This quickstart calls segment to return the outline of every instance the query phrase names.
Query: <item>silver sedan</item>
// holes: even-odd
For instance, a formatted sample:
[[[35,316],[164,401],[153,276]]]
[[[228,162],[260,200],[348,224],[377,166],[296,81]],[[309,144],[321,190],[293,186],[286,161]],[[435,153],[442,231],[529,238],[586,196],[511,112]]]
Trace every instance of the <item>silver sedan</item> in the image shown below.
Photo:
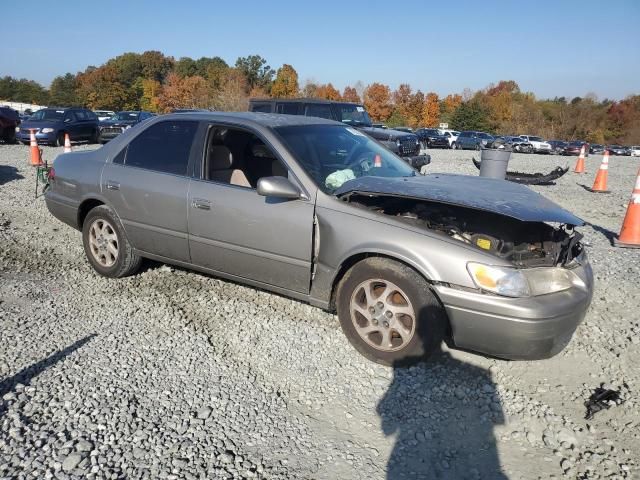
[[[567,344],[591,302],[593,278],[580,234],[574,229],[585,222],[526,187],[499,180],[443,174],[420,176],[398,157],[361,132],[338,122],[309,117],[253,113],[182,113],[157,117],[128,130],[98,150],[62,154],[55,160],[45,198],[50,212],[58,219],[82,231],[87,260],[99,274],[113,278],[134,274],[145,258],[178,265],[283,294],[337,313],[343,331],[356,349],[371,360],[388,365],[406,364],[429,356],[447,337],[454,346],[506,358],[533,359],[554,355]]]

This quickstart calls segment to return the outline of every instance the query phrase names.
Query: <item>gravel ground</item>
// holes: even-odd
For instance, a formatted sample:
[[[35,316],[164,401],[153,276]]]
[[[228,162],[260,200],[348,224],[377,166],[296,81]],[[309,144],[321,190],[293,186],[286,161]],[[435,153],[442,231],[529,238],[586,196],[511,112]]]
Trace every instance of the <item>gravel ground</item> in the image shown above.
[[[589,194],[579,184],[591,185],[601,156],[587,158],[588,175],[567,174],[553,186],[534,188],[589,221],[583,229],[597,280],[592,308],[567,349],[550,361],[509,362],[446,349],[431,363],[398,371],[365,361],[346,341],[334,315],[286,298],[168,266],[151,263],[137,276],[117,281],[96,276],[85,260],[79,233],[51,218],[41,198],[34,199],[34,172],[27,165],[28,147],[0,145],[0,478],[341,478],[442,478],[461,479],[636,478],[640,476],[640,339],[639,250],[612,248],[609,238],[619,231],[640,161],[629,157],[611,157],[609,173],[610,195]],[[435,150],[429,171],[477,174],[469,152]],[[603,383],[620,390],[625,402],[586,420],[584,403],[593,389]],[[576,158],[516,154],[510,168],[523,171],[548,171],[557,165],[574,164]],[[44,147],[44,157],[51,160],[61,149]]]

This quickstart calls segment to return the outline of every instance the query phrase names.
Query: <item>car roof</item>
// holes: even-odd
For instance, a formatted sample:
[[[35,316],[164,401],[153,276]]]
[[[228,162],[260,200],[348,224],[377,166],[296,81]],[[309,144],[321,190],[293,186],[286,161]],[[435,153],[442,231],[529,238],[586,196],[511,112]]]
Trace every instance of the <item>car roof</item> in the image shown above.
[[[344,105],[353,105],[362,106],[362,103],[354,102],[348,102],[305,97],[301,98],[251,98],[249,102],[262,102],[267,103],[278,102],[301,103],[333,104]]]
[[[202,121],[208,121],[241,120],[261,126],[271,128],[286,126],[313,125],[337,125],[344,126],[344,123],[317,117],[269,113],[253,112],[186,112],[182,113],[174,113],[165,115],[157,116],[158,121],[165,119],[190,119]]]

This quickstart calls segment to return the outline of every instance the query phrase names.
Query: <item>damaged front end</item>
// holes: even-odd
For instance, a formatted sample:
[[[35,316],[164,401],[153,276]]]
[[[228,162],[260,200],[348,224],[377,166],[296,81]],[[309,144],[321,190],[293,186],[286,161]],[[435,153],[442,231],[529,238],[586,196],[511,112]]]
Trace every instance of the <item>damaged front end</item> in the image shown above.
[[[464,207],[392,196],[364,194],[353,194],[342,198],[356,206],[363,207],[381,214],[388,215],[421,228],[439,233],[489,253],[509,262],[519,268],[562,266],[568,264],[582,253],[583,246],[580,242],[582,236],[570,225],[552,226],[542,222],[525,222],[509,217],[491,212],[475,210]]]

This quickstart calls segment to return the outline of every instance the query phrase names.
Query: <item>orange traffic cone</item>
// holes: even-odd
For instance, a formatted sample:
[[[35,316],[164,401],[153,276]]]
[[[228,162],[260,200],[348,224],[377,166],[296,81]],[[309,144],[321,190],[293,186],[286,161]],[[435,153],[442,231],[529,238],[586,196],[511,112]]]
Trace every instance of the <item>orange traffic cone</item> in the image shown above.
[[[64,153],[67,153],[72,151],[69,134],[67,133],[65,133],[64,149]]]
[[[640,171],[639,169],[635,184],[619,236],[617,239],[614,239],[614,245],[618,247],[635,248],[640,248]]]
[[[574,173],[585,173],[585,149],[584,145],[583,145],[580,151],[580,152],[574,171]]]
[[[35,135],[36,129],[30,129],[30,141],[31,163],[32,166],[39,166],[43,164],[41,155],[41,151],[38,146]]]
[[[606,149],[600,166],[598,171],[593,185],[590,191],[596,193],[610,193],[607,189],[608,167],[609,157],[609,153]]]

